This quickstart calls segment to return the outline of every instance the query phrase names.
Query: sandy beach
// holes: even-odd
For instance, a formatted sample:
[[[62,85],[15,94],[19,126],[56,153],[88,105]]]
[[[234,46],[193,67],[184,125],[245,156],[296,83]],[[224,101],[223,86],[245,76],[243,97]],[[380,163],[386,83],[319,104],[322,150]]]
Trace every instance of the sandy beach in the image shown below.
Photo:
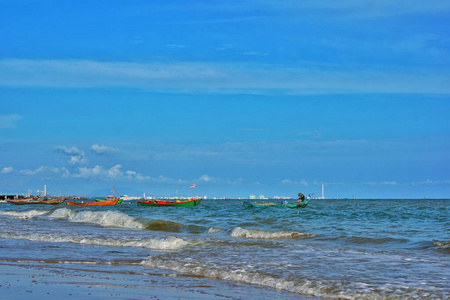
[[[12,262],[0,264],[1,275],[0,286],[0,299],[84,299],[88,298],[95,299],[268,299],[272,298],[281,299],[307,299],[291,293],[286,293],[264,288],[203,278],[188,277],[181,275],[168,274],[123,272],[119,273],[114,272],[114,267],[98,270],[88,269],[84,266],[67,267],[61,268],[56,265],[45,266],[25,263],[17,263]]]

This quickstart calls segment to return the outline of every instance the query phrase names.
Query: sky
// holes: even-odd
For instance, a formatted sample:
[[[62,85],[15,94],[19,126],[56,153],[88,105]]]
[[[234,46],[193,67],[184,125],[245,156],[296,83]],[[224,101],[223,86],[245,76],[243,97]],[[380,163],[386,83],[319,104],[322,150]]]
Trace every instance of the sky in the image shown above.
[[[36,192],[46,185],[50,194],[103,196],[114,186],[120,194],[156,196],[193,195],[234,198],[255,195],[296,197],[298,192],[320,196],[323,183],[326,198],[450,198],[450,100],[450,1],[409,1],[253,0],[131,1],[0,0],[0,194]]]

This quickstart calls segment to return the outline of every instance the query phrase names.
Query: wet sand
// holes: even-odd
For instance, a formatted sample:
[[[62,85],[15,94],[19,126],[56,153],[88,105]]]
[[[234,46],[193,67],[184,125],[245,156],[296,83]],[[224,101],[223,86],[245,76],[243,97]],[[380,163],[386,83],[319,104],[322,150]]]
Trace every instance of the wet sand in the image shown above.
[[[97,270],[87,269],[82,266],[46,266],[21,263],[7,263],[3,262],[0,266],[0,299],[85,299],[89,298],[96,299],[247,299],[313,299],[290,293],[287,293],[265,288],[205,278],[198,278],[172,274],[142,273],[135,273],[129,272],[115,273],[113,269],[107,270]]]

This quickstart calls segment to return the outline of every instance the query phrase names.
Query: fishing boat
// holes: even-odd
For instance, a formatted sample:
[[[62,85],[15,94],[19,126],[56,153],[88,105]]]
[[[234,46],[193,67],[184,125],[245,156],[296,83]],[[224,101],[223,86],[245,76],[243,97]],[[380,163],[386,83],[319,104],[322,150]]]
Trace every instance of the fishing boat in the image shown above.
[[[16,205],[20,205],[37,204],[56,205],[60,204],[66,200],[66,197],[56,198],[50,198],[30,197],[32,198],[16,199],[8,200],[8,204],[9,203]]]
[[[104,199],[96,199],[93,201],[87,201],[89,202],[82,201],[78,202],[72,201],[67,201],[65,202],[69,205],[88,206],[113,206],[119,203],[122,203],[122,199],[115,197],[115,187],[113,186],[111,190],[113,193],[113,195],[109,195]]]
[[[118,199],[117,204],[121,204],[123,201],[124,200],[120,198],[116,198],[113,196],[109,196],[105,199],[95,199],[96,202],[99,202],[112,201],[116,199]]]
[[[203,198],[190,198],[192,199],[184,200],[169,201],[153,199],[151,200],[139,200],[138,199],[137,204],[143,206],[169,206],[190,207],[198,205],[199,205],[202,199]]]
[[[244,204],[244,207],[252,208],[255,207],[275,207],[294,208],[305,208],[308,204],[311,201],[309,200],[305,200],[305,201],[293,203],[260,203],[250,202],[244,201],[243,206]]]
[[[88,206],[112,206],[117,204],[119,200],[118,198],[114,198],[113,200],[95,201],[87,201],[89,202],[82,201],[78,202],[72,201],[66,201],[66,204],[69,205]]]

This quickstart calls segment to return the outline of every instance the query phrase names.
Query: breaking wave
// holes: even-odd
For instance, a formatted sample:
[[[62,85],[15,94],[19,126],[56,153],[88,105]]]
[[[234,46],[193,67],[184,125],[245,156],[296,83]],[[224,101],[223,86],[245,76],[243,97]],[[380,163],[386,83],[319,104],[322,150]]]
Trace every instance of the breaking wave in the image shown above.
[[[208,233],[212,234],[217,233],[223,231],[223,229],[221,228],[211,227],[208,229]]]
[[[105,227],[113,227],[135,229],[143,229],[144,225],[140,222],[134,218],[126,214],[120,212],[114,211],[84,211],[80,212],[65,208],[60,208],[51,213],[49,217],[53,218],[62,219],[66,219],[71,222],[78,222],[89,223],[99,225]]]
[[[262,239],[285,239],[294,238],[311,237],[315,234],[295,232],[280,231],[272,232],[256,229],[244,229],[240,227],[235,227],[231,232],[231,237],[239,238]]]
[[[375,300],[388,299],[421,299],[430,297],[429,291],[426,291],[421,288],[413,288],[403,287],[400,289],[394,285],[387,285],[380,289],[374,290],[371,285],[363,282],[351,282],[317,279],[305,277],[285,278],[270,274],[256,271],[249,271],[244,268],[234,269],[208,264],[203,264],[200,262],[191,260],[187,261],[168,259],[164,259],[163,256],[150,256],[141,263],[142,266],[149,268],[155,268],[174,271],[182,274],[223,280],[267,287],[279,290],[296,293],[301,295],[315,297],[331,299],[371,299]]]
[[[49,211],[33,210],[29,210],[31,211],[6,211],[0,212],[1,215],[10,216],[14,218],[21,219],[28,219],[43,215],[49,214]]]
[[[194,261],[187,261],[166,260],[156,257],[149,257],[141,263],[145,267],[152,268],[156,268],[174,271],[181,273],[204,277],[251,284],[260,285],[297,293],[301,292],[305,293],[305,287],[299,287],[297,282],[280,278],[267,274],[255,272],[247,272],[244,270],[230,270],[226,268],[222,269],[217,267],[206,266]],[[306,293],[312,295],[312,293]]]
[[[436,247],[444,249],[450,249],[450,241],[443,241],[433,240],[433,245]]]
[[[13,239],[20,239],[38,242],[68,243],[99,246],[118,247],[124,247],[143,248],[155,250],[176,250],[189,244],[189,242],[177,237],[171,237],[156,239],[128,240],[108,238],[92,238],[72,236],[62,236],[47,234],[22,234],[0,233],[0,238]]]

